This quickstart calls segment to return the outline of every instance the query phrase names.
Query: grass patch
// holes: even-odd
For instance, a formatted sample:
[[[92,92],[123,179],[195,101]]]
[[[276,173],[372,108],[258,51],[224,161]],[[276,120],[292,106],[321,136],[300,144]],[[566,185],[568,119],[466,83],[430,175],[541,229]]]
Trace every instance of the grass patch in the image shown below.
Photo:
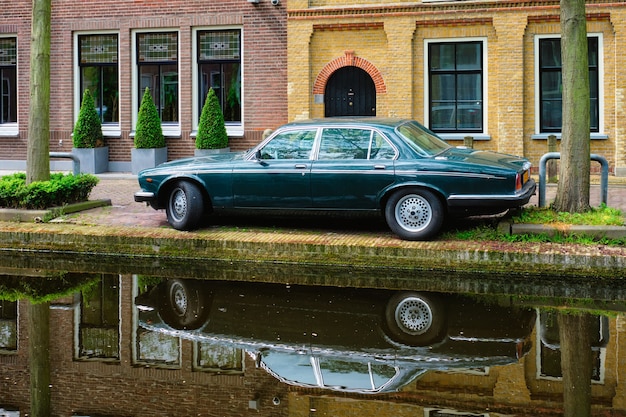
[[[512,221],[516,223],[545,224],[591,225],[600,226],[598,225],[624,226],[624,217],[620,210],[603,205],[598,208],[593,208],[587,212],[579,213],[557,212],[550,208],[542,208],[533,206],[524,208],[517,214],[512,217]]]
[[[513,243],[552,243],[586,245],[597,245],[622,246],[626,245],[626,239],[597,238],[583,234],[565,233],[557,233],[553,235],[541,234],[510,234],[498,229],[498,224],[501,218],[491,218],[487,217],[458,224],[443,234],[442,239],[470,241],[495,241]],[[550,208],[525,207],[507,220],[516,223],[562,225],[624,226],[624,217],[620,210],[603,205],[598,208],[594,208],[584,213],[569,213],[557,212]]]

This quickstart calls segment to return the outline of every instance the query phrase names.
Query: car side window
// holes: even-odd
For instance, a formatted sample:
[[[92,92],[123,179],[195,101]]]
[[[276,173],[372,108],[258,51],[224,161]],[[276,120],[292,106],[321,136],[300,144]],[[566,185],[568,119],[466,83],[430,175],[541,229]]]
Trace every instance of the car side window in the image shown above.
[[[323,129],[318,159],[322,160],[335,159],[367,159],[370,140],[372,135],[372,131],[367,129],[331,128]]]
[[[280,160],[291,159],[310,159],[310,157],[316,134],[316,130],[300,130],[283,132],[278,134],[262,147],[261,152],[261,159],[267,160],[272,159]]]
[[[396,155],[396,151],[391,145],[383,136],[376,132],[375,131],[372,138],[370,154],[370,159],[375,160],[387,160],[394,159]]]

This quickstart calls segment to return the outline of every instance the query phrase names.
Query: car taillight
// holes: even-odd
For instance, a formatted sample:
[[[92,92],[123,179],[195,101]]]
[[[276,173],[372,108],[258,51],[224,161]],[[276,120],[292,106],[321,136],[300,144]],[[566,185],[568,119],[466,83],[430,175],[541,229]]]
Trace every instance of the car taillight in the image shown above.
[[[516,176],[516,182],[515,187],[516,191],[521,190],[523,184],[522,183],[522,175],[519,173],[517,173]]]

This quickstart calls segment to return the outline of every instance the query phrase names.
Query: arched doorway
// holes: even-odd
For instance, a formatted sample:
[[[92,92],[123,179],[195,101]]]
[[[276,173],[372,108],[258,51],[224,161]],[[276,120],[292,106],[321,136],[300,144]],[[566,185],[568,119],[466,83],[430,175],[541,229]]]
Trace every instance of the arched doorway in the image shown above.
[[[376,116],[376,91],[375,84],[370,75],[364,70],[355,66],[345,66],[334,72],[329,78],[325,88],[324,98],[325,110],[325,117],[344,116]]]

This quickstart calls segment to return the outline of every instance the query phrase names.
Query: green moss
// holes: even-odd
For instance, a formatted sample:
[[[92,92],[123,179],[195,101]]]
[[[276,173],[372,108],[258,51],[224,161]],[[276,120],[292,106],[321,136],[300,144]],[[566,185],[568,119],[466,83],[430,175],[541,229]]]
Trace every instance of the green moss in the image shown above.
[[[146,88],[142,98],[138,114],[134,142],[136,149],[141,149],[160,148],[165,147],[165,140],[162,131],[161,121],[158,112],[148,88]]]
[[[84,93],[78,118],[73,131],[73,146],[76,148],[92,148],[105,146],[104,144],[100,118],[96,109],[92,94],[88,88]]]
[[[228,147],[228,138],[223,115],[217,96],[212,88],[210,88],[203,107],[200,119],[195,143],[197,149],[221,149]]]

